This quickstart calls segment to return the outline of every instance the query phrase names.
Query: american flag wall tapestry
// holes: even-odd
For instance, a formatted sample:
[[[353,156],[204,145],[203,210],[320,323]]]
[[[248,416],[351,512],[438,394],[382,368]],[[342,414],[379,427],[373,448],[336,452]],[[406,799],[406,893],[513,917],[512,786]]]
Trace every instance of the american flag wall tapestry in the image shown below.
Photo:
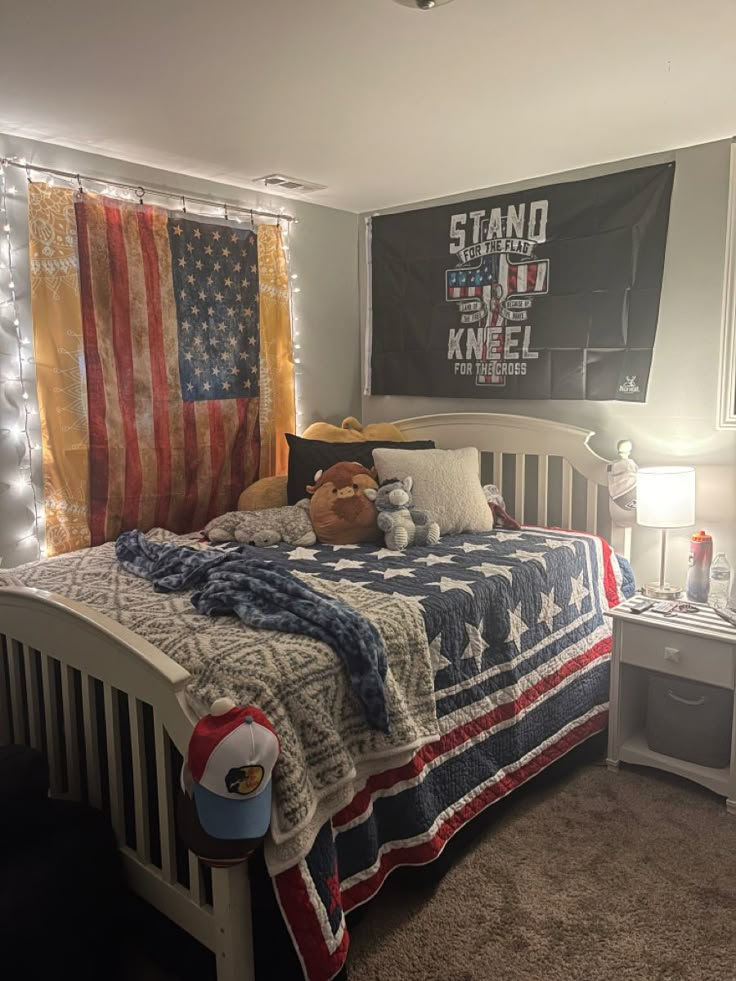
[[[200,529],[209,518],[236,507],[240,492],[260,475],[275,471],[280,464],[272,446],[280,439],[279,426],[293,426],[293,382],[282,361],[292,362],[286,266],[278,227],[250,227],[85,193],[33,184],[29,187],[35,356],[42,431],[48,554],[114,539],[122,530],[159,526],[182,532]],[[56,214],[74,242],[67,264],[74,288],[64,299],[67,316],[59,316],[49,278],[56,265],[43,246],[50,212]],[[260,314],[263,286],[268,292],[267,323]],[[262,442],[270,459],[265,473],[260,467]],[[282,364],[268,364],[268,352],[276,350]],[[57,423],[60,415],[74,421],[72,427]],[[262,264],[269,282],[261,282]]]
[[[658,318],[674,163],[539,188],[494,197],[370,218],[371,302],[367,394],[468,398],[617,400],[643,402],[646,396]]]

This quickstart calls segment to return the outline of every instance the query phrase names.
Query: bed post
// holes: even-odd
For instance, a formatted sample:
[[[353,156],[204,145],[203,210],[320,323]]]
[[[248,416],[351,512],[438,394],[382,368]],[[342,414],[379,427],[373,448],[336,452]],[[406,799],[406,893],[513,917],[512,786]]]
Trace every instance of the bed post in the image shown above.
[[[638,466],[631,457],[633,443],[625,438],[617,443],[617,459],[608,466],[609,510],[611,521],[611,544],[615,551],[627,559],[631,559],[631,545],[632,529],[636,520],[636,485]]]
[[[255,981],[251,899],[249,868],[247,861],[230,868],[212,870],[213,909],[215,925],[214,939],[217,973],[217,981]]]

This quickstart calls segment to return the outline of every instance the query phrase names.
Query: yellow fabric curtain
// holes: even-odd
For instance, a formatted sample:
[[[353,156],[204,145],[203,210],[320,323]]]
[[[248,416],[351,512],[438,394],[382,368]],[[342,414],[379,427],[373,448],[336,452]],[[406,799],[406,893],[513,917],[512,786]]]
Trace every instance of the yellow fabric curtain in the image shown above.
[[[90,545],[87,396],[82,329],[76,225],[74,207],[74,191],[32,182],[29,186],[29,254],[37,388],[43,447],[44,499],[46,521],[46,548],[49,556]]]
[[[260,332],[260,432],[261,436],[260,461],[260,477],[286,473],[288,466],[288,447],[283,433],[295,431],[294,370],[288,284],[288,270],[280,226],[262,225],[258,229]]]

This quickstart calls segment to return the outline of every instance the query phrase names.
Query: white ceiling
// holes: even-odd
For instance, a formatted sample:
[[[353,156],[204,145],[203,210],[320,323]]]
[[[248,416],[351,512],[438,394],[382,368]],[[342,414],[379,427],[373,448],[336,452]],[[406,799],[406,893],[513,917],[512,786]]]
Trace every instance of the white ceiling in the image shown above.
[[[251,178],[277,170],[328,185],[310,199],[354,211],[370,210],[728,136],[736,132],[736,0],[459,0],[427,12],[404,8],[389,0],[208,0],[2,0],[0,7],[0,130],[248,187]]]

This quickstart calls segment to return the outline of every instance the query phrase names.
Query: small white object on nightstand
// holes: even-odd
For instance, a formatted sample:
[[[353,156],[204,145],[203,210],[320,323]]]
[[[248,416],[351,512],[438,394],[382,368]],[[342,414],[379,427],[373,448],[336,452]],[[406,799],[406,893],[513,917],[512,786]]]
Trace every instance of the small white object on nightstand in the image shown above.
[[[736,815],[736,709],[732,711],[730,764],[725,767],[711,767],[653,751],[648,744],[645,731],[649,678],[653,673],[672,676],[680,681],[697,682],[734,692],[736,681],[736,629],[707,606],[698,605],[697,610],[666,617],[655,608],[637,614],[629,611],[629,600],[610,611],[613,621],[613,650],[611,668],[608,766],[616,769],[620,762],[649,766],[670,772],[694,781],[725,797],[728,812]]]

